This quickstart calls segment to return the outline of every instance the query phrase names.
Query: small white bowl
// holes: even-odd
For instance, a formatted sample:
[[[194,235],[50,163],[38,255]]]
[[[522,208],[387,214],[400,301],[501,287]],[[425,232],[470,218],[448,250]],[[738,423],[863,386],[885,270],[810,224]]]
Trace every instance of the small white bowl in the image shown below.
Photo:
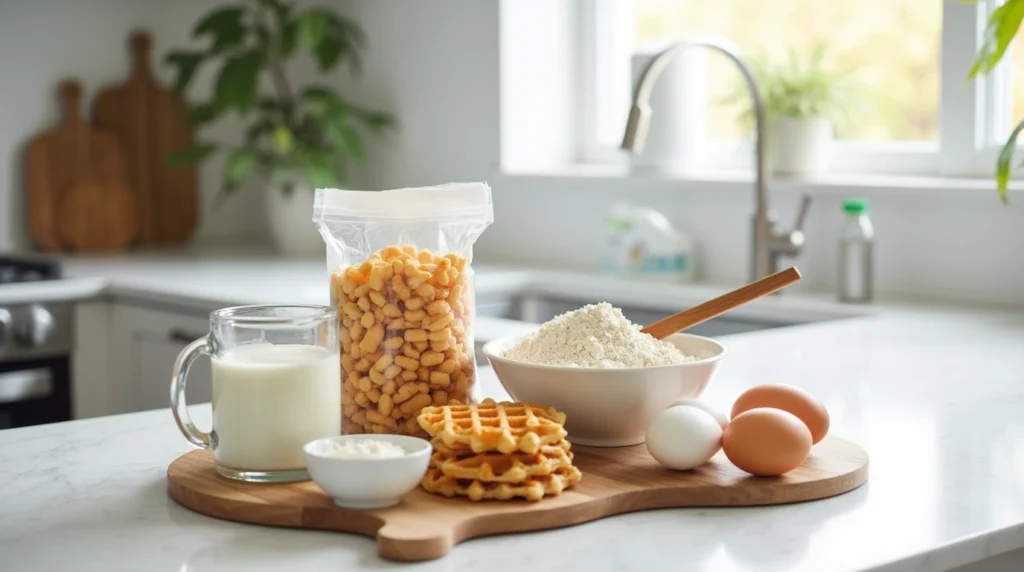
[[[567,414],[566,427],[571,443],[602,447],[626,446],[644,443],[646,429],[656,415],[680,399],[698,397],[705,390],[727,352],[725,347],[714,339],[683,333],[677,333],[664,339],[688,354],[702,358],[688,363],[645,368],[578,368],[532,364],[501,358],[505,351],[519,341],[522,336],[497,339],[484,345],[483,350],[502,385],[513,399],[549,406]]]
[[[428,467],[432,447],[427,440],[410,436],[375,434],[352,434],[319,439],[309,442],[304,447],[307,469],[312,479],[327,493],[332,496],[336,505],[343,508],[366,509],[384,508],[398,504],[404,495],[418,486]],[[327,453],[335,443],[363,439],[372,439],[389,442],[402,447],[406,452],[405,456],[391,458],[347,459],[330,457]]]

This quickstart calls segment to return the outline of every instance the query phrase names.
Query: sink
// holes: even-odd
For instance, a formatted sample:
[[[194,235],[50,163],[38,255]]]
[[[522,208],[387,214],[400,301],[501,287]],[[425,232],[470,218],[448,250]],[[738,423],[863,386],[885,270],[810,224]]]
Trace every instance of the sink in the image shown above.
[[[608,301],[621,308],[625,317],[635,324],[648,324],[671,315],[680,309],[655,305],[620,304],[613,300],[539,294],[521,294],[501,299],[477,300],[478,315],[541,324],[560,314],[577,309],[587,304]],[[747,318],[728,315],[713,319],[688,329],[689,333],[709,337],[714,337],[794,325],[808,322],[808,320],[789,320],[766,318]]]
[[[491,274],[476,293],[476,307],[478,316],[516,321],[520,324],[542,324],[560,314],[577,309],[585,305],[606,301],[621,309],[626,317],[635,324],[649,324],[723,293],[725,289],[696,285],[681,286],[623,281],[605,277],[538,272],[526,274]],[[688,329],[688,333],[714,338],[729,335],[865,316],[873,313],[869,308],[846,306],[820,300],[800,299],[783,295],[770,296]],[[477,359],[482,365],[487,363],[480,350],[485,339],[477,339]]]

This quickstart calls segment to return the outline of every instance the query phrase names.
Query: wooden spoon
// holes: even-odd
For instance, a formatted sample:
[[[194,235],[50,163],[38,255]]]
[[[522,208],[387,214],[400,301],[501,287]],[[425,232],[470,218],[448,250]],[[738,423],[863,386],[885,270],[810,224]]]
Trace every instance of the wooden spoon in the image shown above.
[[[795,267],[790,267],[725,294],[646,326],[641,331],[660,339],[699,324],[766,295],[773,293],[799,281],[802,276]]]

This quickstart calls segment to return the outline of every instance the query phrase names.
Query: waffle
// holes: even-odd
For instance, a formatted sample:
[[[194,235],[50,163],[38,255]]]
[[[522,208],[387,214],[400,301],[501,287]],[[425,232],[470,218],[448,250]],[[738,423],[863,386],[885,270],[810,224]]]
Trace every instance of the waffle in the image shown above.
[[[550,475],[532,477],[520,483],[485,483],[478,480],[462,479],[447,476],[439,468],[429,468],[421,483],[422,487],[428,492],[449,497],[464,496],[473,501],[490,500],[508,500],[516,498],[524,498],[530,501],[538,501],[547,496],[559,496],[563,490],[581,481],[582,475],[576,467],[569,465],[558,469]]]
[[[478,453],[473,452],[471,448],[457,443],[454,447],[450,447],[437,438],[433,438],[431,442],[434,452],[446,458],[453,458],[462,459],[478,455]],[[559,447],[568,454],[570,459],[574,456],[571,452],[571,445],[569,441],[563,439],[555,444],[541,446],[541,450],[547,447]]]
[[[450,405],[425,407],[418,417],[419,424],[438,442],[457,452],[468,449],[475,453],[481,453],[497,451],[504,453],[520,452],[537,453],[542,446],[556,444],[563,440],[567,434],[562,426],[566,415],[553,409],[522,402],[496,402],[488,399],[477,405]]]
[[[487,453],[477,454],[463,458],[453,458],[441,453],[435,453],[431,460],[431,466],[439,469],[446,476],[458,479],[476,480],[485,483],[521,483],[533,477],[549,476],[562,468],[572,465],[572,457],[567,448],[557,445],[543,446],[538,453]]]

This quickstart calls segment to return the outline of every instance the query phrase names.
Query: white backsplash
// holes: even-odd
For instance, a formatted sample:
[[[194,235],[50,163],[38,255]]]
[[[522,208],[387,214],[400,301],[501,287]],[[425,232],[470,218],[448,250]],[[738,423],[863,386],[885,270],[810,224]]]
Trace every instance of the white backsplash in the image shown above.
[[[749,279],[750,251],[750,218],[753,212],[752,187],[697,190],[667,181],[655,184],[625,180],[586,180],[569,177],[498,177],[494,184],[496,221],[478,241],[477,257],[490,262],[522,262],[595,271],[603,239],[602,218],[617,199],[657,209],[697,241],[697,263],[700,279],[739,285]],[[897,190],[886,196],[884,189],[872,192],[870,214],[876,228],[876,288],[878,292],[1001,303],[1024,303],[1024,260],[1019,251],[1024,242],[1024,208],[1002,205],[994,191],[936,191],[932,198]],[[805,275],[800,287],[831,291],[836,281],[837,243],[842,222],[842,196],[832,191],[818,192],[805,224],[806,244],[800,257],[780,263],[796,265]],[[791,191],[774,192],[772,204],[784,225],[791,225],[800,197]]]

